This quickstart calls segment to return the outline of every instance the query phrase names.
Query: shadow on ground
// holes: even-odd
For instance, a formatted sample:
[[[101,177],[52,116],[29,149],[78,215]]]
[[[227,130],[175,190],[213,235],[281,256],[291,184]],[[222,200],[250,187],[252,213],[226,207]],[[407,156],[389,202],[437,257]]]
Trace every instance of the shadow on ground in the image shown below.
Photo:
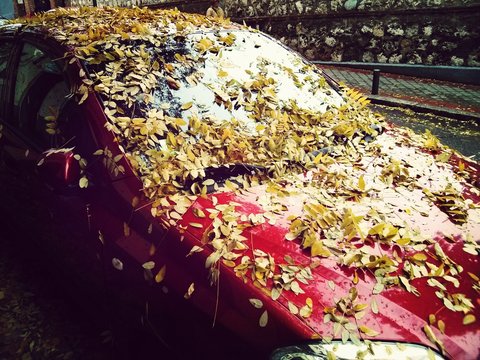
[[[65,274],[51,262],[39,247],[35,245],[8,222],[1,224],[0,241],[0,359],[42,360],[65,359],[136,359],[149,357],[171,359],[171,356],[151,335],[125,324],[125,327],[112,324],[111,314],[103,308],[101,303],[90,296],[82,297],[83,289],[77,289],[73,292],[65,288]]]

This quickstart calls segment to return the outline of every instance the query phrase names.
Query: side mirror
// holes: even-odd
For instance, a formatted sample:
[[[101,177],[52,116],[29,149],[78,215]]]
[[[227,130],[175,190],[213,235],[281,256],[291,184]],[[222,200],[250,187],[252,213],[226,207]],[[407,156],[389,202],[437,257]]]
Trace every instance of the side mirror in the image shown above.
[[[38,163],[38,171],[40,176],[48,186],[55,190],[64,190],[75,187],[78,187],[79,181],[81,177],[81,169],[80,164],[71,149],[57,149],[55,150],[50,150],[44,153],[41,159]]]

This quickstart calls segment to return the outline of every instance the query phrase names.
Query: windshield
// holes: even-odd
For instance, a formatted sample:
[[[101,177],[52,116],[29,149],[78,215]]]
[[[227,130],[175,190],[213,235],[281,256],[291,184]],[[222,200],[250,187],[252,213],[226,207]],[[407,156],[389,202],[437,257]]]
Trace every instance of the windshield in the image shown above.
[[[175,54],[182,54],[173,57],[171,65],[173,76],[179,83],[169,87],[168,78],[154,92],[154,106],[164,106],[166,115],[184,118],[187,122],[192,116],[215,122],[237,121],[237,130],[243,130],[252,135],[257,133],[255,128],[261,114],[256,113],[254,103],[259,102],[270,109],[285,110],[293,107],[323,113],[333,106],[338,108],[342,103],[342,97],[331,89],[319,71],[313,66],[304,62],[302,58],[263,34],[242,31],[199,33],[188,36],[187,41],[171,41],[165,48],[166,53],[176,50]],[[185,58],[186,54],[199,59],[192,64]]]

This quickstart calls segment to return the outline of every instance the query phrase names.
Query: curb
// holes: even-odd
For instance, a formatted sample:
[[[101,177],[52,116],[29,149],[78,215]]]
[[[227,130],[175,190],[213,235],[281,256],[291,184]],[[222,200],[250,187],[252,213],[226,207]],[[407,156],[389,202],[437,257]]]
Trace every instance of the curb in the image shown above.
[[[398,107],[407,108],[412,110],[416,112],[425,113],[432,113],[440,116],[466,121],[471,120],[475,121],[480,124],[480,114],[467,112],[459,110],[455,110],[437,106],[427,105],[422,103],[400,99],[375,95],[367,95],[367,97],[371,102],[373,104],[383,105],[391,107]]]

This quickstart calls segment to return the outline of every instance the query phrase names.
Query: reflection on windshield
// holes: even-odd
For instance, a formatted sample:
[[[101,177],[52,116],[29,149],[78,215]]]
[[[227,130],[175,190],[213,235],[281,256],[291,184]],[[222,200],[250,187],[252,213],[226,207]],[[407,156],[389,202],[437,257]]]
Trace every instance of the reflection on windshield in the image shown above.
[[[220,123],[226,121],[236,121],[238,129],[252,135],[256,133],[256,126],[262,114],[257,112],[259,104],[269,110],[286,110],[294,108],[323,113],[331,107],[339,107],[342,103],[342,98],[333,89],[329,89],[323,76],[311,65],[307,64],[295,53],[288,50],[278,43],[259,33],[237,31],[231,32],[193,34],[185,41],[179,42],[180,49],[176,49],[178,55],[174,56],[174,78],[179,81],[178,87],[169,85],[167,78],[154,92],[154,106],[162,106],[168,116],[181,117],[187,122],[192,117],[208,120],[213,123]],[[195,58],[202,52],[201,61],[189,66],[182,66],[182,62],[188,62],[182,54],[188,53]],[[216,51],[214,47],[219,40],[224,45]]]

